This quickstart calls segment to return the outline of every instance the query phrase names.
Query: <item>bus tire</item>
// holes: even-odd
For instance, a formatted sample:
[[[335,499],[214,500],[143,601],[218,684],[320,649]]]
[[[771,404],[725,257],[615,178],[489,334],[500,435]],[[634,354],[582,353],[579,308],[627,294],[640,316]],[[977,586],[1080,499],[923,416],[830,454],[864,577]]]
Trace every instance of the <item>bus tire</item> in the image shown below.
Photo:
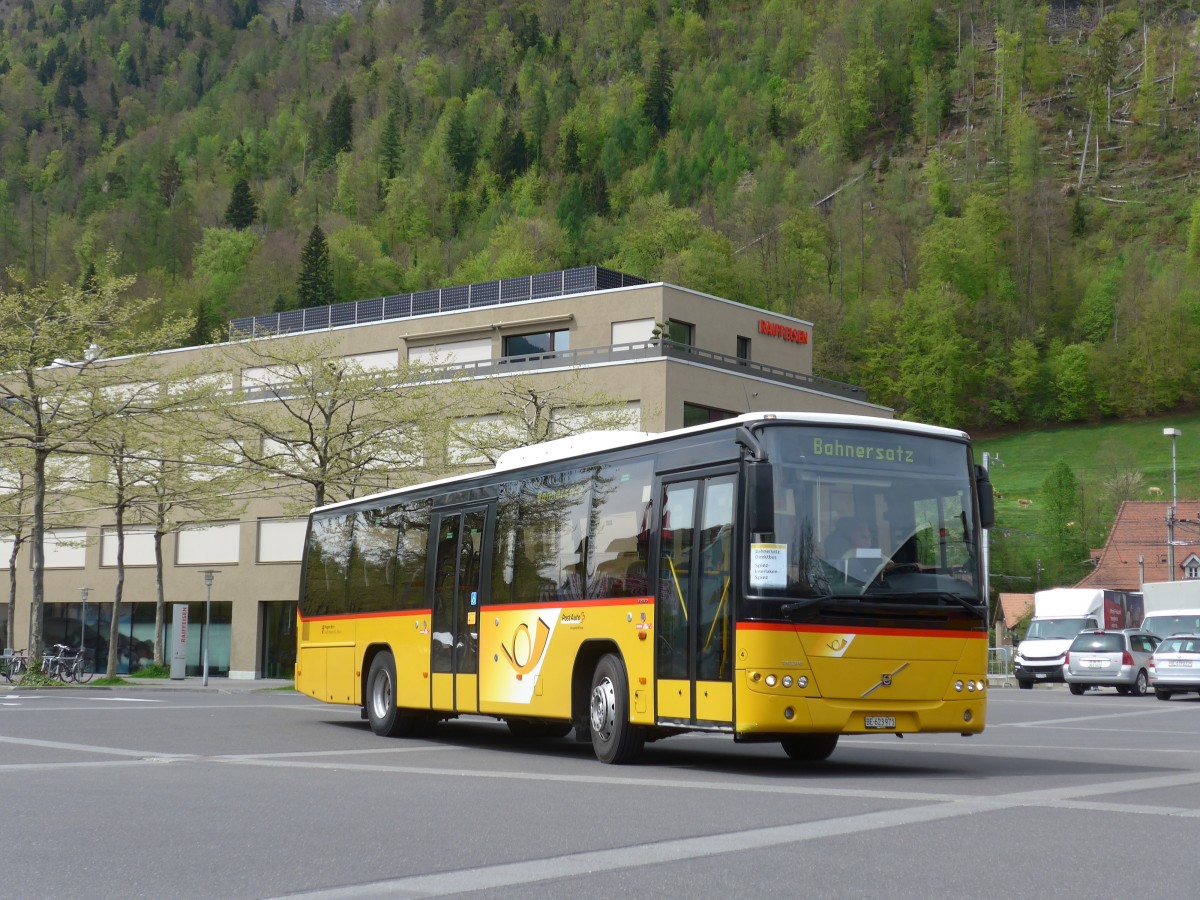
[[[802,735],[792,735],[781,739],[781,744],[785,753],[793,760],[804,762],[817,762],[825,760],[832,754],[838,742],[839,734],[804,734]]]
[[[624,764],[634,761],[643,748],[645,736],[643,729],[630,722],[628,679],[622,661],[615,654],[606,654],[599,660],[593,676],[590,697],[589,725],[594,752],[600,761],[607,764]]]
[[[372,661],[367,680],[367,694],[364,700],[368,720],[374,733],[381,736],[394,737],[404,736],[412,733],[416,720],[414,716],[402,713],[396,705],[396,673],[393,655],[388,651],[380,651]]]

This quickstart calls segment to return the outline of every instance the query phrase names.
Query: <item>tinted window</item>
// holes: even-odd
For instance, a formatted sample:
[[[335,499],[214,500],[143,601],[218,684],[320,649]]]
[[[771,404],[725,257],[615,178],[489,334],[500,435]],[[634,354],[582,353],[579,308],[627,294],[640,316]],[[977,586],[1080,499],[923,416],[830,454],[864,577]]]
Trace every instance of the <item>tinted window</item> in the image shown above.
[[[395,528],[390,525],[383,509],[360,510],[354,516],[352,549],[348,584],[348,604],[355,612],[378,612],[394,608],[394,562],[397,536]]]
[[[1077,636],[1071,646],[1071,651],[1109,652],[1121,652],[1125,649],[1124,636],[1117,634],[1082,634]]]
[[[602,467],[595,476],[592,505],[592,561],[589,570],[589,596],[597,598],[643,596],[653,593],[646,581],[651,497],[652,465],[647,459]]]
[[[497,535],[493,558],[492,589],[493,603],[584,600],[586,592],[586,574],[589,549],[588,534],[591,470],[576,470],[568,473],[539,476],[506,486],[498,505]]]
[[[352,539],[352,518],[344,515],[313,520],[306,550],[305,584],[300,603],[301,613],[308,616],[340,614],[347,611],[347,581]]]

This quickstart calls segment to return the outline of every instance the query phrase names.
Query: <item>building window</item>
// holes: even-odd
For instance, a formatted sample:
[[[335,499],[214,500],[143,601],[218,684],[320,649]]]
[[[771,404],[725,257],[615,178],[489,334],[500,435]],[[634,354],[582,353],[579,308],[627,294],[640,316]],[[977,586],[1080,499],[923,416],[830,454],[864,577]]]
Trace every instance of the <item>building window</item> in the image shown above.
[[[152,566],[156,564],[155,551],[155,531],[153,527],[143,526],[124,526],[123,531],[124,554],[123,565],[128,566]],[[112,567],[117,565],[118,537],[116,527],[105,527],[101,531],[101,567]]]
[[[562,352],[570,349],[569,330],[557,330],[530,334],[505,336],[503,340],[503,357],[527,357]]]
[[[1189,580],[1200,579],[1200,557],[1193,554],[1188,557],[1183,563],[1184,575],[1185,579]]]
[[[260,519],[258,523],[258,538],[257,561],[261,563],[300,562],[303,558],[304,541],[307,528],[307,520],[302,518],[293,519]]]
[[[655,323],[653,319],[641,319],[611,323],[611,344],[618,345],[645,344],[652,340],[655,335]]]
[[[747,361],[751,359],[751,339],[747,337],[739,335],[737,338],[737,346],[736,355],[738,359]]]
[[[671,341],[679,345],[690,346],[694,345],[694,325],[692,324],[675,320],[669,320],[666,324],[666,338]]]
[[[736,417],[738,413],[728,411],[696,404],[684,403],[684,427],[688,427],[715,422],[730,418]]]
[[[178,530],[176,540],[176,565],[227,564],[236,564],[239,558],[240,522],[226,522],[220,523],[191,525],[183,526]]]
[[[451,341],[417,347],[410,347],[408,353],[409,363],[419,365],[446,365],[487,361],[492,358],[492,341],[490,337]]]
[[[43,544],[44,560],[44,569],[64,568],[83,568],[86,564],[86,554],[87,532],[84,528],[52,529],[46,532]]]

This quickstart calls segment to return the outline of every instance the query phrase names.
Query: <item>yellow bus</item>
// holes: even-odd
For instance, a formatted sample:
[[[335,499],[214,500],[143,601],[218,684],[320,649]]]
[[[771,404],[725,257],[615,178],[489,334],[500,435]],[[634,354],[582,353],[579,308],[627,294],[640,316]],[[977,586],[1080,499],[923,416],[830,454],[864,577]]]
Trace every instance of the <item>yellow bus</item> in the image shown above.
[[[965,433],[939,427],[857,416],[761,413],[655,435],[596,433],[512,451],[494,469],[317,508],[310,516],[299,604],[297,690],[323,701],[358,706],[376,734],[400,737],[423,723],[469,715],[501,719],[520,737],[576,735],[605,763],[630,763],[648,742],[684,732],[725,733],[740,742],[778,742],[793,760],[827,759],[842,734],[979,733],[986,723],[987,604],[982,592],[981,533],[992,521],[992,490]]]

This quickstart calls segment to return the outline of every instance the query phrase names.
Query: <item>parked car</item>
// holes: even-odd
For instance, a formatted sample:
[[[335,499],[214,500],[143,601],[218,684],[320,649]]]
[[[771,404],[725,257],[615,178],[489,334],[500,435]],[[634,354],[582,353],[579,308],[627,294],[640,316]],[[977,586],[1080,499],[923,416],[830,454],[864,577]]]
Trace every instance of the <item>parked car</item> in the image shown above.
[[[1137,629],[1118,630],[1090,630],[1079,633],[1073,640],[1067,652],[1063,667],[1063,677],[1073,694],[1081,695],[1090,687],[1115,687],[1120,694],[1142,695],[1146,693],[1150,678],[1150,661],[1159,640],[1154,634]]]
[[[1172,694],[1190,691],[1200,692],[1200,633],[1173,634],[1163,639],[1156,649],[1150,663],[1150,684],[1159,700],[1169,700]]]

